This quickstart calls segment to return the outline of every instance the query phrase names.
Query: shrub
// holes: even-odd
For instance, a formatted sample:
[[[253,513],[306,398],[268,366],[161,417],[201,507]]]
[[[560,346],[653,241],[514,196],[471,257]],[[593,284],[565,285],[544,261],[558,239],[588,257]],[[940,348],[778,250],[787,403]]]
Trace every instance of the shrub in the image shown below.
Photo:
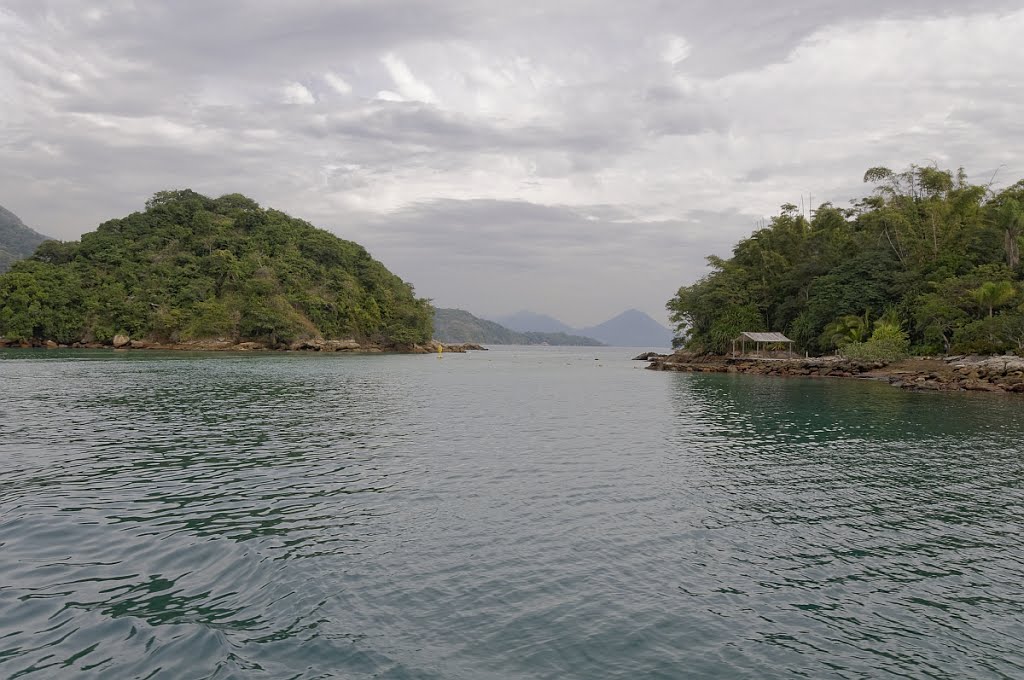
[[[891,362],[900,360],[908,356],[909,344],[908,336],[897,324],[879,321],[875,324],[875,328],[870,339],[864,342],[853,342],[845,344],[840,352],[846,358],[863,361],[878,361]]]

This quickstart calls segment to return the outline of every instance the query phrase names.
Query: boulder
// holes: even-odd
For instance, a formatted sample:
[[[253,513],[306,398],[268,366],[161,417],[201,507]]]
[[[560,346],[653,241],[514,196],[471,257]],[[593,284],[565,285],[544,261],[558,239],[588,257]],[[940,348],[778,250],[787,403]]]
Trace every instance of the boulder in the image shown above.
[[[119,334],[114,336],[112,343],[115,348],[122,348],[130,344],[130,336]]]
[[[352,351],[361,349],[362,345],[354,339],[331,340],[325,341],[322,347],[324,351]]]
[[[324,349],[325,344],[322,338],[308,338],[295,341],[288,346],[288,349],[292,351],[300,351],[305,350],[320,351]]]
[[[641,354],[633,358],[632,360],[637,361],[647,361],[664,358],[669,355],[661,354],[653,351],[649,351]]]
[[[54,349],[58,348],[58,343],[52,340],[47,340],[45,343],[45,347],[48,349]]]
[[[486,348],[478,344],[472,343],[462,343],[458,344],[442,344],[444,352],[463,353],[470,351],[486,351]]]
[[[128,346],[133,349],[144,349],[148,347],[147,343],[141,340],[131,340]]]
[[[1001,391],[1001,389],[989,382],[981,380],[969,379],[963,383],[963,389],[971,391],[986,391],[990,392],[995,391]]]

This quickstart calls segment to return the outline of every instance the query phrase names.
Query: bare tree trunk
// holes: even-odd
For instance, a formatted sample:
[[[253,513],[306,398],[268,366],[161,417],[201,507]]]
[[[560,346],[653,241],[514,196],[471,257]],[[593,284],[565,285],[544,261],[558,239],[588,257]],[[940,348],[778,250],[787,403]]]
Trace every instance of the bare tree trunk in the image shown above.
[[[1020,259],[1018,237],[1016,230],[1008,228],[1005,232],[1004,243],[1008,266],[1012,269],[1016,269],[1019,263]]]

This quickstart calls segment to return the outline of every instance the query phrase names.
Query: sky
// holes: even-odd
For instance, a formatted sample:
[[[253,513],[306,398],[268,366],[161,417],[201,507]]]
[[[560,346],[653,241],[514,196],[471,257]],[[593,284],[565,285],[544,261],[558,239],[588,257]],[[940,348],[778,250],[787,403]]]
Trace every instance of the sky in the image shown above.
[[[1024,7],[1019,0],[901,0],[715,0],[580,0],[499,2],[495,0],[232,0],[5,0],[0,6],[0,203],[42,233],[68,241],[106,221],[140,209],[159,190],[189,188],[213,196],[237,192],[362,244],[435,304],[492,316],[529,308],[578,326],[598,323],[628,308],[638,308],[666,323],[665,302],[680,288],[706,275],[705,256],[723,255],[782,204],[846,203],[871,191],[861,182],[865,169],[882,164],[900,170],[912,163],[965,168],[973,181],[1006,185],[1024,177],[1024,77]]]

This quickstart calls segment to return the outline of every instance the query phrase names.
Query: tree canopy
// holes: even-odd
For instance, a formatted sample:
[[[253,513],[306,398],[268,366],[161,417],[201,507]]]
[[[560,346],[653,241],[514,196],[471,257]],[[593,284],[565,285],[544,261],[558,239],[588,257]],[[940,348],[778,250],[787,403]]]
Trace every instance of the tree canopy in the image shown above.
[[[255,201],[236,193],[213,199],[188,190],[158,192],[146,204],[146,210],[106,222],[76,242],[44,241],[30,258],[16,263],[0,278],[0,335],[15,340],[53,340],[60,343],[109,341],[117,334],[162,341],[220,338],[261,341],[275,345],[316,337],[327,339],[352,338],[397,346],[430,340],[433,310],[428,300],[415,298],[413,288],[372,258],[363,247],[273,209],[262,209]]]
[[[867,170],[863,180],[874,187],[872,193],[843,209],[826,202],[806,216],[789,203],[765,226],[735,245],[730,258],[708,257],[712,272],[692,285],[682,287],[667,305],[676,328],[676,344],[699,352],[725,353],[731,339],[743,331],[784,331],[802,350],[821,354],[843,347],[855,348],[873,340],[896,347],[902,342],[918,353],[1019,351],[1024,348],[1024,302],[1020,245],[1024,230],[1024,180],[999,191],[969,182],[965,172],[913,165],[900,173],[880,166]]]

